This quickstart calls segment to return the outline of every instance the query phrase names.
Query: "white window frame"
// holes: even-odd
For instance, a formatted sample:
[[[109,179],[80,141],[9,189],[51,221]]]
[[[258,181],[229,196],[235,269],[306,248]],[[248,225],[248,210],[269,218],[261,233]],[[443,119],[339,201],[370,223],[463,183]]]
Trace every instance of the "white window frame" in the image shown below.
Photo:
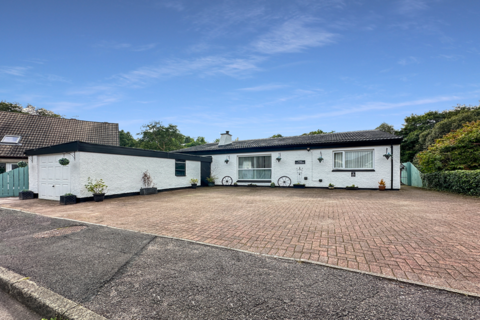
[[[19,144],[21,139],[21,136],[17,135],[5,135],[0,142],[2,143],[11,144]],[[7,138],[9,138],[10,137],[16,138],[18,139],[14,142],[8,141],[3,141]]]
[[[236,174],[238,182],[239,181],[249,181],[268,182],[272,181],[273,177],[273,159],[272,154],[244,154],[242,155],[237,155]],[[270,168],[261,168],[243,169],[239,169],[239,165],[240,163],[239,159],[241,158],[250,157],[264,157],[269,155],[271,159]],[[268,170],[266,169],[270,169],[271,173],[271,175],[270,179],[240,179],[239,176],[239,171],[242,170]]]
[[[333,150],[332,153],[332,170],[343,170],[347,171],[358,170],[375,170],[375,164],[376,166],[375,159],[375,149],[353,149],[349,150]],[[372,159],[373,167],[371,168],[345,168],[345,161],[346,157],[345,156],[345,152],[360,152],[362,151],[371,151],[372,153]],[[335,167],[335,153],[342,153],[342,168],[339,168]]]

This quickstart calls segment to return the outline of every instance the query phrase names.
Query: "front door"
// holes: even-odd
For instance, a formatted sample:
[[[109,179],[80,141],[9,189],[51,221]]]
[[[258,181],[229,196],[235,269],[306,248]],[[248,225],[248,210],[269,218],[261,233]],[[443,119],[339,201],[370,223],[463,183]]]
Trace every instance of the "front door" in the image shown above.
[[[55,200],[59,200],[60,196],[70,192],[70,166],[63,166],[58,163],[58,160],[64,156],[60,155],[49,155],[47,156],[39,156],[39,178],[40,182],[39,195],[39,199]]]

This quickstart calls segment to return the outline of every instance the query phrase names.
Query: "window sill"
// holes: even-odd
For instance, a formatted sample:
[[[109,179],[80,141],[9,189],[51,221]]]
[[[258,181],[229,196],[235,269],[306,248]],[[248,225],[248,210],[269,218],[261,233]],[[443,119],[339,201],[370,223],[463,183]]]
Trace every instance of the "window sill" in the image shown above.
[[[271,180],[237,180],[238,183],[249,182],[266,183],[271,183]]]
[[[375,169],[333,169],[332,172],[375,172]]]

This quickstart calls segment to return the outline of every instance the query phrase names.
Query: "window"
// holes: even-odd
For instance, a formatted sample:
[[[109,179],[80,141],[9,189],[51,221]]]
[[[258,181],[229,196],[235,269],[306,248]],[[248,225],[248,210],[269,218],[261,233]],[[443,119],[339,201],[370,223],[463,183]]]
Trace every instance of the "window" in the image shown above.
[[[373,150],[363,150],[361,151],[344,151],[334,152],[334,169],[374,169],[373,158]]]
[[[256,156],[254,157],[239,157],[238,166],[238,180],[271,180],[271,156]]]
[[[21,138],[20,136],[10,135],[5,135],[1,141],[1,142],[6,143],[10,143],[15,144],[19,143],[19,142]]]
[[[175,162],[175,175],[178,176],[186,176],[186,161],[184,160],[180,160],[176,159]]]

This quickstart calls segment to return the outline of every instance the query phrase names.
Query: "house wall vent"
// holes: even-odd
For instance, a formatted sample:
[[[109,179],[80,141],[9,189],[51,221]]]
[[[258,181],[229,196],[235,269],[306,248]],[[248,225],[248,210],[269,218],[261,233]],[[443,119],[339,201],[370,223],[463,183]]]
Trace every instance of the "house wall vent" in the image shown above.
[[[228,133],[230,132],[228,131],[225,132],[227,133],[222,133],[221,136],[220,141],[218,145],[219,146],[227,145],[232,144],[232,135]]]

